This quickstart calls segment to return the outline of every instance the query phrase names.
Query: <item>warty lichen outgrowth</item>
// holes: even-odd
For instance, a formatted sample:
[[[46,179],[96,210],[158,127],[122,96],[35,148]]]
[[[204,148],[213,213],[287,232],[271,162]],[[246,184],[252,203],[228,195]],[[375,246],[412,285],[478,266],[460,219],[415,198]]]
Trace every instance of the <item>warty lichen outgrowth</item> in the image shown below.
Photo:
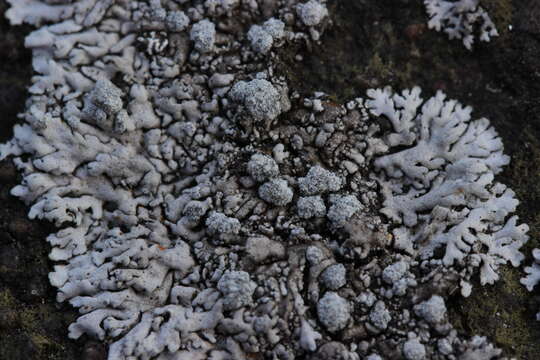
[[[328,14],[327,8],[321,1],[317,0],[310,0],[305,3],[301,3],[297,5],[297,13],[303,23],[307,26],[315,26],[319,24]]]
[[[196,50],[202,53],[207,53],[211,51],[214,47],[216,34],[215,25],[210,20],[204,19],[192,25],[190,33],[190,38],[193,42]]]
[[[337,293],[329,291],[320,299],[317,305],[317,310],[318,316],[323,325],[331,332],[333,333],[343,329],[347,324],[350,318],[350,305],[347,300],[339,296]]]
[[[285,36],[285,24],[280,20],[272,18],[262,24],[262,26],[258,25],[252,25],[246,36],[250,42],[252,48],[258,53],[263,54],[267,54],[275,44]]]
[[[268,81],[264,79],[255,79],[250,81],[240,81],[235,84],[230,91],[229,96],[232,100],[244,106],[249,115],[253,117],[255,121],[270,120],[274,120],[277,116],[281,114],[282,110],[281,96],[276,88]]]

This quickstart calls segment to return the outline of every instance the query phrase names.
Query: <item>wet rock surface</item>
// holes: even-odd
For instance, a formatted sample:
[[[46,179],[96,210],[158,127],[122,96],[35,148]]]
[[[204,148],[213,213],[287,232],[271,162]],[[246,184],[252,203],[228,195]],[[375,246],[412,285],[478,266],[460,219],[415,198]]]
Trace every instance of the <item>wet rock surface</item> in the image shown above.
[[[418,85],[433,93],[439,88],[473,106],[476,112],[490,118],[502,137],[512,161],[500,178],[516,191],[522,202],[518,210],[520,218],[531,226],[531,239],[523,253],[537,246],[540,229],[540,70],[540,4],[532,0],[519,2],[510,0],[486,1],[485,7],[492,13],[502,36],[487,44],[477,44],[473,53],[464,49],[459,42],[449,42],[444,34],[428,31],[425,25],[426,17],[421,4],[408,1],[350,1],[333,2],[337,16],[333,28],[328,29],[319,48],[305,50],[303,62],[285,61],[281,70],[296,87],[307,93],[322,89],[339,101],[364,93],[367,88],[388,84],[398,89]],[[43,240],[52,230],[52,224],[27,220],[28,209],[8,192],[19,181],[15,168],[9,160],[0,163],[0,195],[3,205],[0,209],[0,359],[81,359],[96,360],[106,358],[106,346],[84,339],[75,342],[67,339],[67,327],[76,317],[76,311],[55,301],[55,293],[46,276],[53,266],[47,257],[50,245]],[[464,299],[458,296],[447,304],[452,323],[462,332],[485,335],[510,355],[523,359],[537,359],[540,355],[540,326],[534,320],[539,300],[519,284],[521,269],[502,270],[502,279],[493,286],[477,287],[470,298]],[[31,56],[23,47],[24,37],[30,29],[25,27],[10,27],[3,18],[0,23],[0,54],[0,105],[4,118],[0,126],[0,143],[9,139],[17,113],[22,111],[31,74]],[[0,13],[4,13],[8,5],[0,0]]]

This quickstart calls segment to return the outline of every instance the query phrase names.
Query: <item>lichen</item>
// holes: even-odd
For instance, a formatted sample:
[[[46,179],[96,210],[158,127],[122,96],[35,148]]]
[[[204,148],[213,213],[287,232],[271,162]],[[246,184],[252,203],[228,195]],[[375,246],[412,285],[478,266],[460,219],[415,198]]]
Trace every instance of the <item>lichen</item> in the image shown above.
[[[480,0],[460,0],[456,1],[436,0],[423,0],[430,18],[428,26],[438,31],[443,31],[447,33],[450,39],[462,39],[464,46],[471,51],[474,40],[475,32],[478,28],[479,38],[482,41],[489,42],[491,38],[499,35],[495,25],[486,11],[480,4]]]
[[[17,129],[14,140],[2,149],[2,154],[15,156],[25,181],[13,192],[32,206],[31,216],[50,220],[63,229],[49,237],[53,259],[59,261],[50,277],[59,291],[58,300],[68,300],[84,312],[70,328],[72,338],[84,334],[112,340],[109,358],[172,356],[243,358],[265,351],[281,357],[303,356],[311,351],[314,359],[336,356],[354,359],[374,353],[390,356],[390,349],[402,349],[398,356],[410,357],[407,332],[416,332],[427,354],[442,353],[437,344],[445,342],[445,351],[453,356],[478,352],[500,353],[486,339],[441,332],[452,328],[445,317],[435,324],[411,312],[412,306],[427,300],[425,293],[449,297],[455,286],[477,274],[479,264],[488,264],[486,282],[494,282],[503,262],[520,263],[519,248],[525,240],[525,228],[506,218],[518,205],[508,189],[477,180],[474,175],[495,173],[507,162],[496,135],[483,120],[475,126],[455,125],[473,133],[481,127],[489,135],[480,140],[458,130],[448,141],[467,139],[473,148],[485,142],[492,156],[471,175],[455,164],[477,156],[477,151],[455,153],[438,136],[425,140],[420,120],[434,103],[454,104],[436,114],[445,119],[468,121],[457,101],[441,101],[441,94],[424,101],[416,88],[397,95],[390,90],[371,89],[366,98],[356,98],[339,106],[320,93],[304,98],[274,72],[276,48],[265,49],[272,55],[262,60],[245,32],[228,32],[235,15],[251,26],[260,21],[258,10],[234,1],[219,3],[208,1],[197,11],[185,11],[191,17],[182,38],[171,35],[160,21],[179,8],[172,3],[140,1],[137,10],[118,4],[109,12],[100,5],[91,9],[81,24],[112,35],[108,41],[88,44],[81,49],[65,41],[60,43],[70,60],[35,50],[41,60],[57,61],[69,71],[37,75],[23,126]],[[497,234],[497,225],[507,224],[511,239],[491,238],[470,224],[490,252],[464,247],[441,262],[437,250],[453,246],[447,236],[440,238],[426,251],[414,228],[419,224],[437,228],[442,214],[464,213],[459,208],[491,210],[497,204],[504,209],[494,217],[480,216],[488,225],[487,235]],[[326,25],[323,20],[314,26],[293,17],[297,7],[263,10],[264,16],[282,17],[288,35],[284,42],[312,45]],[[355,303],[357,294],[370,294],[336,325],[327,319],[326,310],[336,313],[335,305],[318,314],[314,311],[329,294],[325,288],[333,289],[345,305]],[[317,214],[328,213],[308,221],[298,213],[300,197],[312,192],[317,196]],[[250,170],[249,159],[263,153],[277,165],[258,179],[259,171]],[[204,17],[215,23],[216,41],[189,34]],[[415,268],[396,277],[382,275],[383,269],[402,260]],[[115,28],[101,27],[101,23],[127,22],[124,29],[138,33],[115,39]],[[374,340],[357,348],[334,340],[342,335]],[[335,282],[330,270],[339,262],[352,283]],[[85,94],[101,95],[103,89],[112,90],[112,105],[89,95],[87,111],[83,111]],[[424,199],[415,205],[415,195],[446,193],[443,204]],[[321,168],[322,186],[305,186],[311,170]],[[65,36],[61,31],[78,31],[65,24],[45,29],[53,37]],[[43,17],[60,23],[73,14],[49,11]],[[470,187],[445,186],[463,172]],[[456,189],[480,197],[478,202],[461,202]],[[47,91],[64,100],[58,103],[40,102]],[[35,49],[53,45],[38,43],[35,34],[27,44]],[[20,17],[39,24],[33,11]],[[423,142],[426,151],[418,151],[415,141]],[[398,329],[393,341],[386,333]],[[439,170],[441,158],[450,164]],[[76,13],[88,10],[67,7]],[[412,154],[412,165],[403,154]],[[470,262],[461,261],[471,253]]]

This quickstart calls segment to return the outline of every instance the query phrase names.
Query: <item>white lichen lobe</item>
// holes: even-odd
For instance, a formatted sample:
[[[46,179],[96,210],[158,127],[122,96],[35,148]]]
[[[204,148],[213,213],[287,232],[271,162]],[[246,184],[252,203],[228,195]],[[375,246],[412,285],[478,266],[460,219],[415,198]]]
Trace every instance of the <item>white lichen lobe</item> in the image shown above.
[[[428,24],[429,28],[435,29],[437,31],[444,31],[450,39],[461,39],[465,47],[471,51],[477,32],[480,40],[486,42],[490,42],[491,38],[499,35],[495,25],[486,11],[480,4],[481,0],[424,0],[427,12],[430,18]]]

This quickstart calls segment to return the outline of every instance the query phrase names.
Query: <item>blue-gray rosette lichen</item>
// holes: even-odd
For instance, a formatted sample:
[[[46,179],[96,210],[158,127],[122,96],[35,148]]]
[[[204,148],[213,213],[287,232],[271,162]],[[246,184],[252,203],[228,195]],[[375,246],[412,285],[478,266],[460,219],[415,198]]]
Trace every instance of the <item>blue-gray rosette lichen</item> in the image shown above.
[[[68,329],[71,338],[87,335],[110,343],[108,359],[247,359],[258,353],[269,359],[457,359],[492,359],[502,354],[486,338],[458,333],[449,321],[444,300],[458,288],[465,297],[472,293],[471,277],[479,275],[482,285],[497,281],[499,268],[508,263],[516,267],[524,260],[519,248],[527,241],[527,226],[517,223],[515,193],[494,178],[509,161],[501,141],[487,119],[473,119],[472,109],[440,93],[425,99],[417,87],[397,93],[389,88],[368,90],[367,94],[342,105],[331,102],[323,93],[301,95],[275,70],[281,47],[318,42],[333,18],[324,1],[156,0],[12,0],[7,16],[13,24],[25,22],[39,27],[25,39],[33,54],[34,77],[22,123],[15,127],[13,139],[0,147],[0,158],[12,157],[22,175],[22,182],[11,191],[30,206],[29,217],[51,220],[59,229],[47,238],[55,265],[49,280],[58,290],[57,301],[69,301],[81,315]]]

